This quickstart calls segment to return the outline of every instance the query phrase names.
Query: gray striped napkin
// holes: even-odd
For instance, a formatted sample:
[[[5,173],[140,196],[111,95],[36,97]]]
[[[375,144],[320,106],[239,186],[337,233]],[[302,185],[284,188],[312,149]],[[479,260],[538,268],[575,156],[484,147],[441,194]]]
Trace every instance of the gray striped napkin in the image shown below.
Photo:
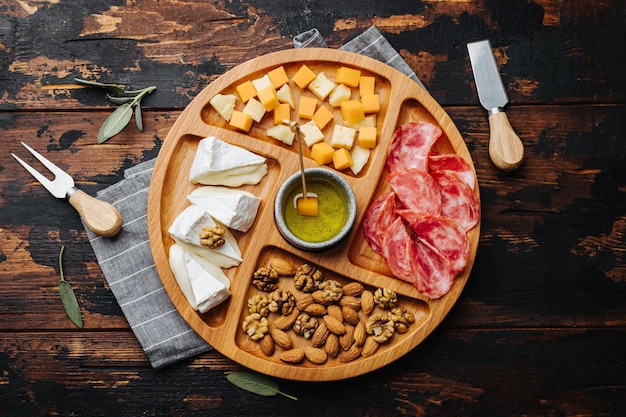
[[[98,198],[109,202],[119,209],[124,223],[121,232],[113,238],[102,238],[86,229],[92,247],[106,279],[130,326],[154,368],[160,368],[212,348],[192,330],[176,310],[166,292],[156,271],[149,244],[147,228],[147,201],[151,175],[155,163],[154,159],[126,170],[123,181],[98,192]],[[400,70],[422,85],[412,70],[376,28],[372,26],[363,33],[344,45],[341,49],[360,53],[388,64]],[[316,28],[295,36],[294,47],[326,47],[326,43]]]

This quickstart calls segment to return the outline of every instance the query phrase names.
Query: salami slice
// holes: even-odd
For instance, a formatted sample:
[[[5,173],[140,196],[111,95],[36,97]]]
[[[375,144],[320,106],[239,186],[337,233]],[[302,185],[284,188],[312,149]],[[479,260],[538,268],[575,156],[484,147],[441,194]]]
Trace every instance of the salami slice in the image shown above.
[[[406,208],[416,213],[421,213],[435,215],[440,213],[442,203],[442,199],[439,187],[431,175],[418,169],[406,169],[395,171],[388,176],[388,181],[395,192],[398,198]]]
[[[365,214],[363,230],[365,239],[373,250],[377,253],[382,255],[382,244],[384,236],[387,230],[397,217],[396,210],[396,198],[395,193],[391,192],[380,197],[370,204]]]
[[[441,195],[441,215],[449,218],[461,224],[466,231],[470,230],[478,223],[480,216],[480,205],[478,200],[472,189],[456,173],[449,171],[438,171],[432,173],[432,177],[439,187]]]
[[[389,172],[404,169],[418,169],[427,172],[428,164],[428,154],[432,146],[442,133],[441,129],[432,124],[424,122],[409,122],[396,129],[390,145],[386,162],[386,166]]]
[[[473,190],[476,179],[475,173],[468,162],[460,156],[455,154],[435,154],[431,153],[428,157],[428,162],[429,172],[446,171],[451,171],[457,173]]]
[[[382,254],[387,264],[394,275],[398,278],[414,285],[415,275],[413,260],[417,255],[417,249],[413,241],[409,235],[406,226],[401,217],[397,216],[393,222],[385,231],[382,246]]]
[[[455,276],[449,264],[443,256],[436,250],[426,243],[415,237],[412,240],[417,255],[412,260],[413,264],[412,269],[414,272],[414,287],[421,293],[432,298],[439,298],[448,293],[452,286]]]
[[[399,210],[398,213],[408,222],[410,227],[415,233],[417,238],[427,243],[440,253],[448,262],[452,271],[455,275],[462,271],[467,264],[470,253],[470,246],[469,239],[465,230],[460,224],[453,220],[446,217],[425,215],[418,215],[406,210]]]

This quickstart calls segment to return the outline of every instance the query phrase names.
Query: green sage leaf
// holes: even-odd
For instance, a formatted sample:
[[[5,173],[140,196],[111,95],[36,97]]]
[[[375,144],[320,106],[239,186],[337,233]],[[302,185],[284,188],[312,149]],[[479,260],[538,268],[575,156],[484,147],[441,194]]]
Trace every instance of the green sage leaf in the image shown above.
[[[79,83],[82,84],[96,87],[103,88],[110,92],[110,93],[115,95],[122,96],[126,94],[125,90],[118,84],[104,83],[76,78],[74,80]]]
[[[121,105],[119,104],[129,103],[133,101],[134,97],[125,97],[113,96],[107,93],[106,98],[113,103],[116,104]]]
[[[276,396],[278,393],[290,399],[298,401],[296,397],[284,393],[280,391],[277,383],[268,377],[260,374],[249,372],[235,372],[226,376],[228,381],[240,388],[253,393],[264,396]]]
[[[73,290],[69,282],[65,280],[62,260],[65,246],[62,246],[59,256],[59,266],[60,276],[59,289],[58,289],[61,301],[67,315],[74,324],[79,328],[83,328],[83,322],[81,310]]]
[[[101,127],[96,140],[100,145],[123,130],[129,122],[133,113],[133,109],[130,103],[124,103],[117,108],[105,121]]]
[[[135,117],[136,125],[139,131],[143,133],[143,127],[142,112],[140,104],[140,102],[138,102],[135,107]]]

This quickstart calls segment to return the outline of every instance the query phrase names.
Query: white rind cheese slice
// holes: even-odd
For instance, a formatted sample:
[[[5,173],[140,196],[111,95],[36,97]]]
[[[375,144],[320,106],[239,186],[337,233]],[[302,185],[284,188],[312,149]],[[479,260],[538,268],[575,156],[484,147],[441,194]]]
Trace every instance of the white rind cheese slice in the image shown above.
[[[206,185],[223,185],[233,187],[237,187],[244,184],[258,184],[267,172],[267,166],[264,158],[238,146],[229,144],[213,136],[210,136],[199,141],[198,147],[190,170],[189,179],[193,184],[200,183]]]
[[[196,301],[191,285],[190,279],[186,269],[184,255],[184,250],[180,245],[175,244],[170,247],[169,254],[169,260],[170,268],[183,294],[193,309],[197,311],[198,307]]]
[[[242,262],[241,252],[234,237],[227,227],[224,235],[225,243],[218,248],[212,249],[205,247],[200,244],[200,231],[206,226],[210,226],[215,227],[217,224],[203,208],[193,205],[191,205],[178,215],[168,230],[172,238],[185,249],[193,253],[210,261],[216,265],[223,268],[227,268],[238,265]]]
[[[187,198],[191,203],[204,209],[213,218],[219,222],[232,229],[246,233],[254,222],[260,205],[261,199],[246,191],[242,190],[216,186],[205,186],[195,189]]]

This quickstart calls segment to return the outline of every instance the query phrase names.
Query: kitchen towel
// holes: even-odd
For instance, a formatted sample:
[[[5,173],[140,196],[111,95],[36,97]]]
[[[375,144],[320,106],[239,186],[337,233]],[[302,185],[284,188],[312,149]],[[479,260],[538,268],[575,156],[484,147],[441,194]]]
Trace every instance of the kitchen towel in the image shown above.
[[[155,162],[154,158],[126,170],[123,180],[97,193],[98,198],[113,204],[122,215],[123,225],[119,234],[112,238],[103,238],[86,229],[92,247],[106,279],[130,326],[154,368],[159,368],[211,349],[209,345],[191,329],[173,305],[162,284],[156,270],[148,239],[147,212],[147,201],[151,175]],[[340,48],[368,56],[393,66],[422,85],[416,75],[378,30],[374,25]],[[317,28],[295,36],[294,47],[326,47],[326,43]]]

